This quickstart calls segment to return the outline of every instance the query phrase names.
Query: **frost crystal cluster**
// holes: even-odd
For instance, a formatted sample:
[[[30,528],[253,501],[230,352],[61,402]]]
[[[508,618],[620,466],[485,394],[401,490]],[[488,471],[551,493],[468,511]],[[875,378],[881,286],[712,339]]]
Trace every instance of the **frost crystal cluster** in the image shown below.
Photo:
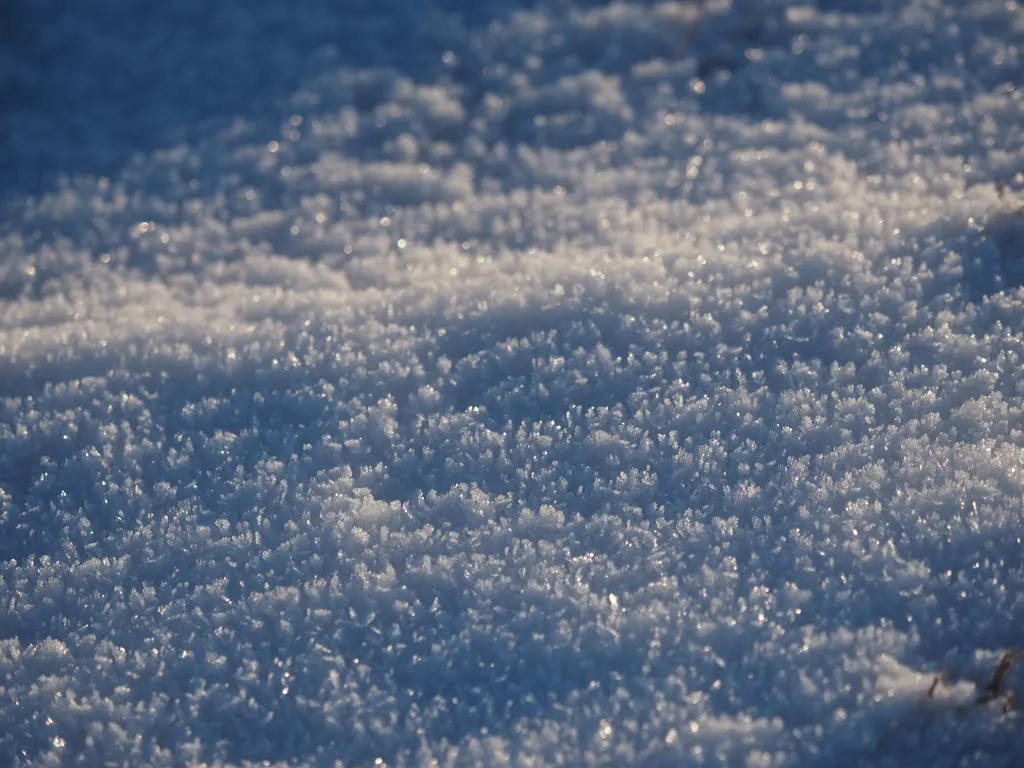
[[[791,2],[413,1],[138,4],[113,0],[66,7],[15,0],[0,51],[0,332],[0,765],[42,765],[648,766],[1017,765],[1024,761],[1022,716],[980,696],[1005,650],[1024,645],[1024,9],[1013,0],[815,0]],[[1010,668],[1002,682],[1022,699],[1024,676]]]

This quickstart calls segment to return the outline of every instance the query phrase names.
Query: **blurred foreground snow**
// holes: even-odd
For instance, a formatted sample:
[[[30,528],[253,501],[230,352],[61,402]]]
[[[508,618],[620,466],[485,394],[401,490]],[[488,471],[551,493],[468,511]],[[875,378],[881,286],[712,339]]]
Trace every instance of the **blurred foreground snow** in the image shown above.
[[[403,2],[170,4],[165,11],[112,0],[87,6],[16,2],[0,61],[0,89],[9,96],[0,124],[0,620],[0,764],[175,764],[434,765],[1023,766],[1022,715],[978,700],[1005,648],[1024,646],[1024,98],[1024,11],[1011,0],[628,3]],[[1010,670],[1005,689],[1024,694],[1020,670]],[[945,665],[952,683],[927,691]]]

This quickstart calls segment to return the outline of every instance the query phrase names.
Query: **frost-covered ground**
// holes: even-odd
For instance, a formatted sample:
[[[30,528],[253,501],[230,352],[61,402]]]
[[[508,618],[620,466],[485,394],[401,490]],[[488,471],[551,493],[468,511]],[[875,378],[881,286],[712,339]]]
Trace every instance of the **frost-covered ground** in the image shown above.
[[[8,0],[0,27],[0,765],[186,764],[652,766],[1024,766],[1024,717],[982,697],[1004,650],[1024,644],[1024,8],[1009,0],[860,0],[663,2],[413,0],[96,2]],[[1024,694],[1024,674],[1012,667],[999,688]]]

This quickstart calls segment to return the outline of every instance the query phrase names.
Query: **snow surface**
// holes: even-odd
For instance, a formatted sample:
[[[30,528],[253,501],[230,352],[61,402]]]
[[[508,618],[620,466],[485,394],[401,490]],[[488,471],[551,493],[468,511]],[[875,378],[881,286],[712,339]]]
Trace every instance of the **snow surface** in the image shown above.
[[[1024,716],[979,699],[1005,649],[1024,646],[1024,8],[1011,0],[747,0],[695,2],[318,0],[143,3],[8,0],[0,24],[0,765],[189,764],[651,766],[1024,766]],[[1024,697],[1024,674],[1013,668],[1004,683]]]

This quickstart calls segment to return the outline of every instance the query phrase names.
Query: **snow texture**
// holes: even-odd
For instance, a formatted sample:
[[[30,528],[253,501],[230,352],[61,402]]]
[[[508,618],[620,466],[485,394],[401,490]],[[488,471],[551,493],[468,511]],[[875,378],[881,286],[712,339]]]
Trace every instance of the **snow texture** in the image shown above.
[[[979,703],[1004,651],[1024,645],[1024,12],[1013,0],[727,0],[609,3],[599,0],[291,0],[150,3],[7,0],[0,18],[0,765],[691,766],[1024,766],[1024,715],[1006,711],[1005,691],[1024,699],[1024,673],[1010,668],[997,698]]]

